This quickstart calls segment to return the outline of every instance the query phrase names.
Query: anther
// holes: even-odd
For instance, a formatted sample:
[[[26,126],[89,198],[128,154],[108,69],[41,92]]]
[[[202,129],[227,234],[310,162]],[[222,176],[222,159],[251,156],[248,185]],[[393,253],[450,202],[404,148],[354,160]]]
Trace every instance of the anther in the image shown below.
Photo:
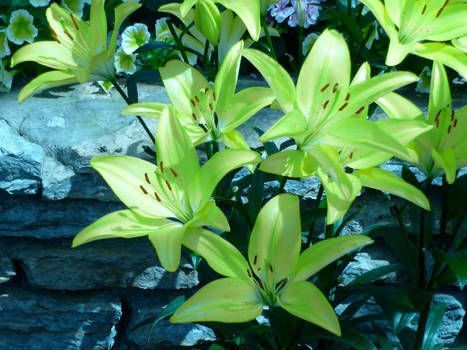
[[[350,159],[354,158],[353,157],[353,152],[351,152],[349,156]]]
[[[456,118],[454,121],[453,127],[456,127],[457,125],[458,120]]]
[[[434,120],[436,121],[436,128],[439,128],[439,119]]]
[[[197,101],[199,104],[200,101],[198,97],[199,96],[195,96],[196,103]]]
[[[213,98],[215,102],[216,100],[216,95],[214,91],[213,92]]]
[[[145,179],[148,184],[151,184],[147,173],[145,173]]]
[[[350,97],[350,96],[349,92],[346,96],[345,101],[348,101]]]
[[[323,105],[323,109],[327,109],[326,108],[329,103],[329,100],[327,100]]]
[[[166,179],[165,182],[169,190],[172,191],[171,185],[170,184]]]
[[[161,199],[157,193],[158,192],[154,192],[154,194],[156,198],[160,203],[161,201]]]
[[[437,19],[441,14],[444,9],[447,5],[449,1],[450,0],[446,0],[445,2],[438,12],[436,16]]]
[[[247,273],[249,278],[251,278],[252,277],[249,269],[247,269]]]
[[[190,100],[190,101],[194,108],[196,106],[194,100]]]
[[[422,10],[421,15],[424,15],[427,7],[427,5],[425,4]]]
[[[348,102],[346,102],[337,110],[342,111],[348,104]]]
[[[337,83],[335,83],[333,87],[333,93],[335,93],[339,84]]]
[[[259,286],[263,291],[264,289],[264,287],[261,280],[259,279],[257,281]]]
[[[439,110],[435,118],[436,121],[439,117],[442,110]]]
[[[162,174],[164,172],[163,163],[163,161],[161,161],[160,163],[160,167]]]
[[[141,191],[145,194],[149,194],[148,193],[145,188],[141,185],[140,186]]]
[[[205,94],[209,91],[209,87],[205,88],[204,92]]]
[[[326,85],[322,87],[320,91],[323,92],[328,88],[330,84],[329,83],[327,84]]]
[[[178,175],[175,171],[174,169],[170,168],[170,170],[175,177],[178,177]]]
[[[273,269],[271,265],[269,265],[269,269],[271,273],[273,273]]]
[[[213,109],[213,107],[211,103],[209,103],[210,110],[212,111]]]
[[[195,114],[193,113],[192,112],[192,116],[195,121],[197,121],[197,118]]]
[[[453,109],[451,112],[451,121],[455,120],[454,119],[454,117],[455,113]]]
[[[72,36],[70,35],[72,34],[70,34],[66,31],[63,32],[72,40],[74,40]]]
[[[356,114],[360,114],[364,109],[366,107],[363,107],[359,108],[356,112]]]
[[[255,255],[253,264],[256,265],[257,261],[257,255]]]
[[[449,125],[448,130],[448,135],[451,131],[452,127],[453,126]]]
[[[79,28],[76,22],[72,13],[70,13],[70,16],[76,29],[79,30]]]

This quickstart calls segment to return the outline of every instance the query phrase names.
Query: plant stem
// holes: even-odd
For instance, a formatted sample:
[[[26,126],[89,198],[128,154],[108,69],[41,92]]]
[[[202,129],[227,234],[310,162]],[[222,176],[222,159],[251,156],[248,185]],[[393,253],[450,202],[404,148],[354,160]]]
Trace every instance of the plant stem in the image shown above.
[[[420,214],[419,233],[418,247],[419,269],[419,288],[424,290],[426,286],[425,283],[425,230],[425,210],[423,209],[419,209],[421,210]]]
[[[281,176],[279,182],[280,183],[279,187],[278,192],[277,194],[281,194],[284,193],[285,183],[286,185],[287,180],[288,180],[286,176]]]
[[[304,29],[303,27],[299,25],[298,34],[299,32],[299,45],[298,50],[299,57],[298,59],[299,65],[301,68],[303,61],[303,51],[302,44],[304,40]]]
[[[113,85],[128,105],[132,103],[126,94],[121,88],[115,78],[111,79],[113,80],[110,80]],[[151,140],[153,144],[154,142],[155,144],[155,139],[153,135],[142,118],[140,116],[136,116],[136,117]]]
[[[267,24],[265,18],[262,18],[262,25],[266,38],[270,51],[271,56],[277,61],[277,57],[272,42]]]
[[[324,191],[324,188],[320,181],[320,184],[317,196],[315,203],[315,208],[319,208],[319,205],[321,201],[322,196]],[[313,230],[314,230],[315,223],[314,221],[312,225],[310,225],[310,226],[308,235],[305,247],[308,248],[311,246],[311,239]]]
[[[446,229],[447,224],[447,220],[448,194],[448,183],[447,183],[445,175],[443,175],[442,192],[442,205],[441,210],[440,229],[441,247],[446,249],[448,239]]]
[[[206,155],[208,160],[212,157],[213,154],[212,153],[211,144],[208,142],[206,142],[204,143]]]
[[[210,44],[208,40],[206,39],[204,51],[203,58],[203,63],[204,71],[207,72],[208,70],[208,62],[209,62],[208,58],[209,46]]]
[[[170,20],[166,22],[168,23],[167,24],[170,32],[178,48],[181,53],[183,59],[186,64],[189,64],[189,61],[186,54],[186,51],[180,39],[176,33],[172,23]]]
[[[414,350],[419,350],[421,349],[423,344],[423,340],[425,332],[431,305],[432,297],[431,297],[420,313],[417,329]]]

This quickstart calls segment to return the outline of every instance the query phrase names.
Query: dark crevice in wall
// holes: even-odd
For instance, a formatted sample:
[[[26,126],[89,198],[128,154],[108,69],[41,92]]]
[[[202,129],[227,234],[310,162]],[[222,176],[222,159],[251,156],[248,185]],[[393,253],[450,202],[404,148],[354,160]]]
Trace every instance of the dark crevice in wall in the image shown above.
[[[140,350],[140,347],[129,340],[128,339],[127,334],[131,316],[132,311],[130,305],[126,300],[122,298],[121,301],[121,306],[122,314],[119,321],[116,325],[116,333],[114,345],[112,346],[111,350]]]
[[[11,281],[15,282],[24,288],[29,286],[29,282],[25,271],[20,260],[16,259],[13,259],[12,262],[15,272],[16,276],[12,276]]]

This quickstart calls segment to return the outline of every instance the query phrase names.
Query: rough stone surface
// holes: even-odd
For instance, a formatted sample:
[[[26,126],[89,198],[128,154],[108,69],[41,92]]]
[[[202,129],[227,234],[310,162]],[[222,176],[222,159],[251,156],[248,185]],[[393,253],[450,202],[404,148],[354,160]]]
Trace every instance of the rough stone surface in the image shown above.
[[[41,171],[44,155],[42,148],[38,145],[30,141],[25,136],[20,136],[16,130],[12,127],[8,118],[4,119],[0,113],[0,189],[4,190],[11,194],[34,194],[39,191],[41,183]]]
[[[211,329],[201,325],[193,324],[171,324],[167,320],[163,320],[154,327],[148,340],[148,332],[151,325],[147,325],[130,332],[128,336],[129,340],[139,345],[143,349],[151,350],[163,347],[178,346],[195,346],[202,343],[215,340],[215,335]],[[138,324],[145,320],[155,318],[167,304],[177,296],[176,294],[161,296],[156,296],[149,293],[145,294],[139,293],[137,295],[133,295],[129,303],[131,311],[131,316],[128,328],[132,329]]]
[[[9,285],[2,284],[0,288],[0,348],[12,350],[20,349],[37,350],[63,349],[70,350],[110,350],[113,344],[116,331],[115,327],[121,317],[121,305],[119,299],[106,293],[87,293],[73,294],[43,293]]]
[[[166,271],[159,265],[155,251],[149,240],[144,238],[127,240],[121,239],[112,239],[92,242],[80,247],[71,249],[71,240],[45,240],[5,238],[0,240],[0,246],[9,258],[18,260],[26,274],[28,281],[32,286],[49,289],[66,290],[83,290],[98,289],[110,287],[133,287],[145,289],[173,289],[192,288],[198,284],[197,273],[188,265],[184,265],[175,273],[170,273]]]
[[[110,212],[122,209],[125,206],[120,203],[104,202],[96,200],[73,200],[69,199],[58,201],[44,201],[39,198],[31,196],[12,196],[0,191],[0,236],[32,237],[46,239],[64,237],[73,237],[81,230],[99,218]]]
[[[12,277],[16,275],[13,264],[12,263],[10,259],[3,255],[4,256],[0,256],[0,284],[3,283],[8,282]]]

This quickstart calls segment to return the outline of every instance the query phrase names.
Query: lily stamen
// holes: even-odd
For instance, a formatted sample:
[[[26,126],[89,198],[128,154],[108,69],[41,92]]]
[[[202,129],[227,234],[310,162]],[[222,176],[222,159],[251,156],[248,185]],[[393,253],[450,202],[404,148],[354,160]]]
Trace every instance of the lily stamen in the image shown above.
[[[247,269],[247,273],[249,278],[251,278],[252,277],[249,269]]]
[[[428,4],[425,4],[422,10],[421,16],[422,15],[424,15],[426,11],[427,5]]]
[[[169,190],[172,191],[171,185],[170,184],[166,179],[165,182]]]
[[[454,121],[453,127],[456,127],[457,123],[458,120],[456,118]]]
[[[327,84],[326,85],[322,87],[320,91],[323,92],[328,88],[330,84],[329,83]]]
[[[333,85],[333,92],[334,94],[337,90],[337,88],[339,84],[338,83],[335,83],[334,87]]]
[[[193,116],[194,121],[197,121],[197,117],[196,117],[195,113],[192,113],[192,118]]]
[[[145,188],[141,185],[139,186],[142,192],[147,195],[148,193]]]
[[[79,28],[76,22],[72,13],[70,13],[70,16],[74,25],[77,30],[79,30]]]
[[[350,93],[347,93],[345,100],[346,101],[348,101],[350,97]]]
[[[323,109],[327,109],[326,108],[329,103],[329,100],[327,100],[323,105]]]
[[[253,263],[255,266],[257,263],[257,255],[255,255]]]
[[[342,111],[348,104],[348,102],[345,102],[338,110],[338,111]]]
[[[74,39],[69,32],[65,31],[64,32],[73,42]]]
[[[156,198],[160,203],[161,201],[161,199],[157,193],[158,192],[154,192],[154,194]]]
[[[356,114],[360,114],[364,109],[366,107],[363,107],[359,108],[356,112]]]
[[[197,101],[199,104],[200,101],[198,97],[199,96],[195,96],[196,103]]]
[[[452,125],[449,125],[448,130],[448,135],[451,131],[452,127]]]
[[[178,175],[175,171],[174,169],[170,168],[170,170],[175,177],[178,177]]]
[[[145,173],[145,179],[148,184],[152,184],[151,183],[150,181],[147,173]]]
[[[163,161],[161,161],[160,164],[160,169],[162,173],[164,172],[163,163]]]
[[[436,16],[437,19],[441,14],[444,9],[447,5],[449,1],[450,0],[446,0],[445,2],[438,12]]]

